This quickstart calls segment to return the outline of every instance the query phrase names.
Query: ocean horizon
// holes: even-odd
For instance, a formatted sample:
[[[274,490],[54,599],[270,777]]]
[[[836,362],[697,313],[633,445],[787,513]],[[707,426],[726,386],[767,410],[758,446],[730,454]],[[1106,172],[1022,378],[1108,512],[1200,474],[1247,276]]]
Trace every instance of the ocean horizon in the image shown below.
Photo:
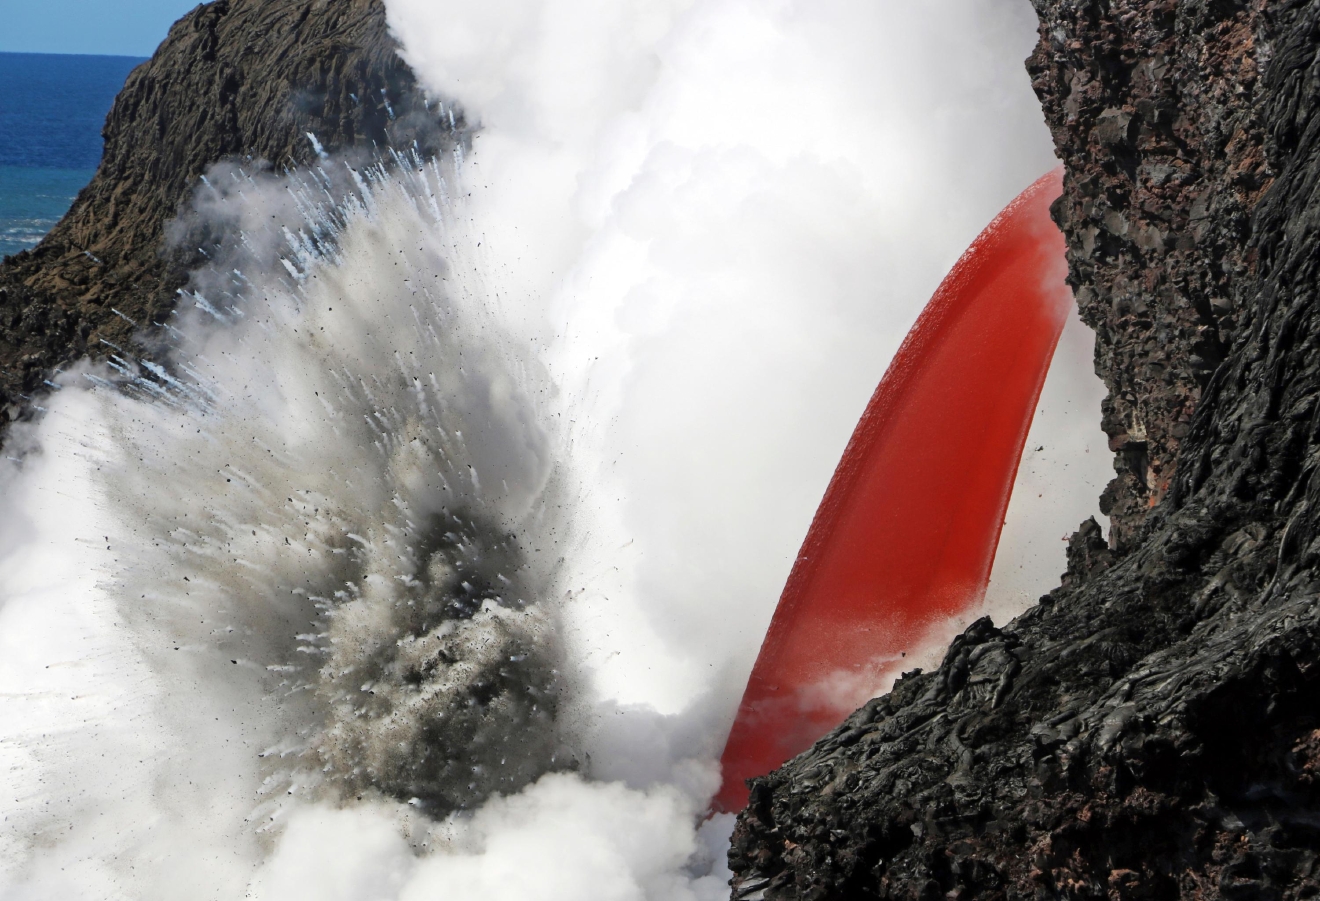
[[[92,178],[100,161],[103,147],[101,132],[106,116],[128,75],[145,58],[114,56],[0,52],[0,126],[0,258],[34,247],[66,213],[79,192]]]

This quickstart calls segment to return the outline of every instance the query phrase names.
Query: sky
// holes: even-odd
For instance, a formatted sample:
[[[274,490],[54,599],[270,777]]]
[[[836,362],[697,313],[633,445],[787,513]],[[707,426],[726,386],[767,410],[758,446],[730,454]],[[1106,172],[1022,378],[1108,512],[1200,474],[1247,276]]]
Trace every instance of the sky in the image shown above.
[[[39,4],[26,0],[0,0],[0,52],[89,54],[149,57],[166,35],[171,25],[184,14],[198,5],[197,0],[43,0]]]

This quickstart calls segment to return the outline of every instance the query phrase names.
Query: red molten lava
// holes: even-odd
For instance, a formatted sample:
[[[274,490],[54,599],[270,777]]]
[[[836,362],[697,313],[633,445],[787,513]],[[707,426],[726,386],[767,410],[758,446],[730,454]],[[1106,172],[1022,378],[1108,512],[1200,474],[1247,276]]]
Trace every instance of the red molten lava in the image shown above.
[[[1064,240],[1050,218],[1049,207],[1062,191],[1062,169],[1042,177],[1011,203],[972,244],[939,287],[903,343],[867,407],[826,492],[792,570],[751,675],[722,758],[724,784],[714,802],[717,811],[739,811],[749,796],[744,780],[764,774],[810,746],[869,698],[931,626],[980,602],[984,594],[1025,440],[1050,361],[1069,310]]]

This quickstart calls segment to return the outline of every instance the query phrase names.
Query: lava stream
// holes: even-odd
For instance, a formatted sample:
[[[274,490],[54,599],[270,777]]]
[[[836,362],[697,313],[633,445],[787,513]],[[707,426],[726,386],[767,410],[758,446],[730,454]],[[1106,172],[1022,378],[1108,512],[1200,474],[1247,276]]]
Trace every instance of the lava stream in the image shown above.
[[[828,488],[793,567],[751,675],[722,757],[723,785],[714,802],[719,811],[737,811],[747,802],[746,779],[764,774],[804,750],[869,698],[933,624],[976,606],[984,595],[1023,447],[1043,383],[1069,308],[1064,241],[1048,211],[1063,189],[1061,168],[1038,179],[990,223],[952,269],[915,323],[866,408]]]

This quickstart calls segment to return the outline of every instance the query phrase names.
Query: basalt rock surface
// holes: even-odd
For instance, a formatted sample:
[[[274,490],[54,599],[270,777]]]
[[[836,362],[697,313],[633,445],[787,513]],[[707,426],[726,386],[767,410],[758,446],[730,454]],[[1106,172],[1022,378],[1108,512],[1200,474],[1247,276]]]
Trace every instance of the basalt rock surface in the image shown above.
[[[1065,231],[1078,306],[1098,333],[1097,369],[1112,390],[1104,413],[1119,475],[1104,497],[1115,527],[1109,543],[1090,522],[1073,537],[1064,584],[1003,630],[981,620],[956,639],[936,672],[911,672],[806,753],[754,784],[730,849],[735,899],[986,898],[1307,898],[1320,894],[1320,215],[1320,0],[1036,0],[1042,41],[1028,63],[1068,176],[1055,216]]]
[[[166,230],[187,205],[202,175],[215,163],[232,159],[243,167],[284,169],[317,159],[312,134],[326,151],[368,156],[388,144],[434,152],[452,144],[454,127],[426,102],[388,32],[382,0],[219,0],[196,8],[175,24],[153,58],[133,71],[114,104],[103,130],[105,149],[99,169],[62,221],[36,248],[5,259],[0,266],[0,412],[0,425],[22,414],[27,398],[57,367],[86,355],[94,356],[143,338],[169,313],[189,271],[205,262],[204,249],[221,238],[193,222]]]
[[[1234,281],[1255,266],[1248,239],[1252,212],[1274,176],[1265,155],[1266,120],[1258,98],[1260,73],[1269,60],[1268,19],[1256,3],[1055,3],[1039,3],[1042,40],[1027,64],[1068,175],[1065,195],[1055,212],[1069,240],[1069,265],[1082,317],[1097,333],[1097,370],[1110,389],[1101,420],[1115,454],[1117,476],[1102,496],[1102,511],[1111,518],[1111,542],[1120,553],[1139,545],[1148,511],[1165,497],[1175,476],[1178,450],[1205,385],[1231,345],[1241,312],[1235,305]]]

